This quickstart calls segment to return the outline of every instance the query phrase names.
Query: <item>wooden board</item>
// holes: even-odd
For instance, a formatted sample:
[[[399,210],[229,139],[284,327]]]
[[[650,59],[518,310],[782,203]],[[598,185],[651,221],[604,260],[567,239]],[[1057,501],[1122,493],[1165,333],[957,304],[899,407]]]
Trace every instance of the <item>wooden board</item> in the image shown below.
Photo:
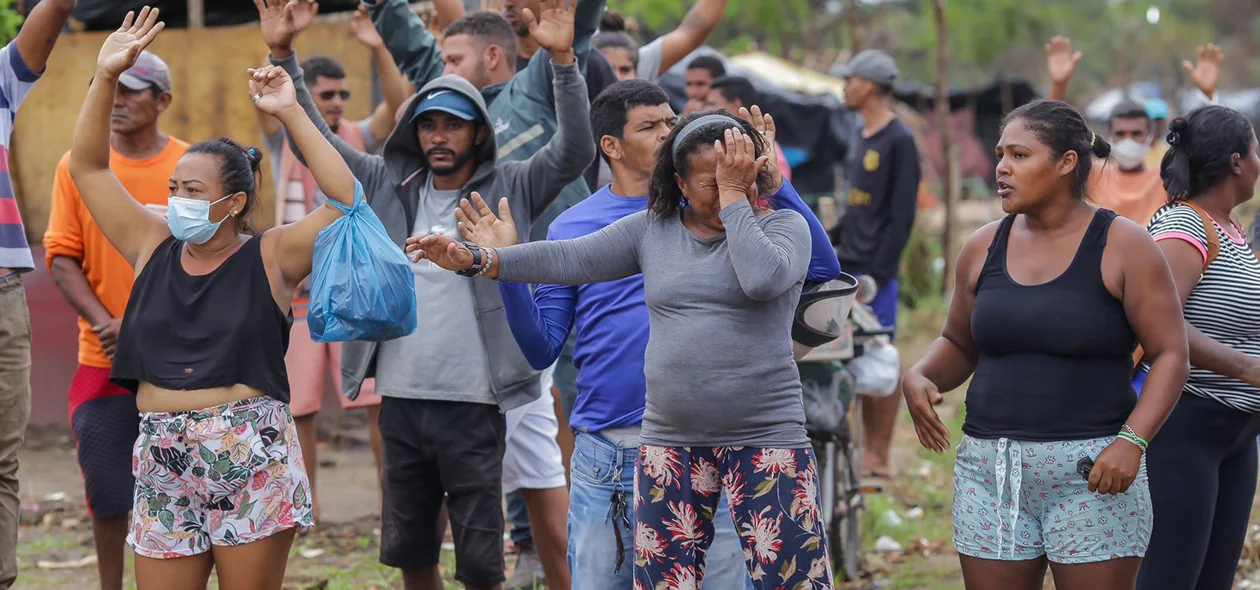
[[[176,29],[163,31],[150,49],[165,60],[172,70],[173,102],[160,121],[162,131],[191,143],[226,135],[243,144],[262,147],[259,124],[248,94],[246,69],[263,63],[268,52],[255,25],[194,30]],[[50,192],[56,164],[70,146],[73,130],[106,32],[64,33],[58,42],[43,78],[37,83],[17,114],[9,164],[29,240],[40,242],[47,224]],[[347,72],[347,88],[353,93],[345,112],[349,121],[364,118],[371,113],[372,77],[370,52],[357,41],[349,25],[349,13],[323,17],[298,39],[296,46],[300,60],[314,55],[313,51],[339,59]],[[269,227],[274,221],[273,193],[270,154],[264,157],[263,203],[253,221],[257,227]]]

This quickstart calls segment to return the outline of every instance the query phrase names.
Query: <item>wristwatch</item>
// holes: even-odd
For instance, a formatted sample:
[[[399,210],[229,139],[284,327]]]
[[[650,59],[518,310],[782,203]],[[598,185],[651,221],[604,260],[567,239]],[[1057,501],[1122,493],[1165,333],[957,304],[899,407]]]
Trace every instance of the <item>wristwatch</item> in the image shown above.
[[[466,269],[457,272],[459,276],[472,277],[476,276],[482,272],[483,256],[482,249],[472,244],[464,244],[473,255],[473,265]]]

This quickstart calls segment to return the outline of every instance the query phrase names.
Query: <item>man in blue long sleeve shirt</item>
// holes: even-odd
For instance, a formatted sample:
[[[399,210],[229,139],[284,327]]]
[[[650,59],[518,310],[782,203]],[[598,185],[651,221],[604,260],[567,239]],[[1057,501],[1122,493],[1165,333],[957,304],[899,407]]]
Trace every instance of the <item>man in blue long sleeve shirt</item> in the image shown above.
[[[648,315],[641,275],[611,282],[577,286],[540,284],[532,294],[527,284],[499,283],[511,329],[526,358],[535,367],[549,367],[560,355],[570,329],[576,324],[577,336],[574,360],[578,370],[578,397],[569,421],[577,436],[571,466],[569,555],[574,589],[629,590],[633,586],[631,564],[635,528],[632,508],[634,464],[645,403],[644,356],[648,340]],[[602,156],[609,162],[614,182],[560,215],[550,226],[548,239],[569,239],[592,233],[646,207],[655,154],[677,120],[666,95],[657,85],[633,79],[612,85],[592,104],[592,123]],[[715,541],[708,552],[706,586],[721,588],[751,587],[741,547],[729,517],[717,516]],[[809,280],[826,281],[838,275],[839,265],[823,227],[785,181],[772,199],[776,206],[794,208],[809,221],[814,244]]]

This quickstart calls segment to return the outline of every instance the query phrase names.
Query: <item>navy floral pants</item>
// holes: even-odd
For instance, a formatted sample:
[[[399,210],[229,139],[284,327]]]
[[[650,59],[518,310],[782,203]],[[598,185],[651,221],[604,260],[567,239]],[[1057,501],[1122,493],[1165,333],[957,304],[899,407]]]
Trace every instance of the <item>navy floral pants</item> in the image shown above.
[[[756,589],[832,589],[833,581],[821,513],[817,467],[812,448],[788,449],[737,447],[671,447],[641,446],[635,480],[635,590],[693,590],[701,587],[705,574],[705,556],[714,536],[713,518],[722,494],[727,496],[732,517],[742,542],[746,564]]]

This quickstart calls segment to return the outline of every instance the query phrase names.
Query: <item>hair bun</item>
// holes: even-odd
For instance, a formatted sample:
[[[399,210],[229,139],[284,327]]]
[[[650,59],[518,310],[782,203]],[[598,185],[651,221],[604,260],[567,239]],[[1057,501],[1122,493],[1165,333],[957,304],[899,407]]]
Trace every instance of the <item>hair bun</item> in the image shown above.
[[[625,32],[627,27],[626,20],[624,16],[618,11],[607,8],[604,12],[599,25],[600,32]]]
[[[1170,121],[1169,126],[1169,131],[1166,137],[1166,142],[1171,146],[1176,146],[1182,144],[1189,127],[1188,120],[1183,116],[1179,116]]]
[[[1112,149],[1112,145],[1101,136],[1095,136],[1091,148],[1092,153],[1096,158],[1104,160],[1110,156]]]

